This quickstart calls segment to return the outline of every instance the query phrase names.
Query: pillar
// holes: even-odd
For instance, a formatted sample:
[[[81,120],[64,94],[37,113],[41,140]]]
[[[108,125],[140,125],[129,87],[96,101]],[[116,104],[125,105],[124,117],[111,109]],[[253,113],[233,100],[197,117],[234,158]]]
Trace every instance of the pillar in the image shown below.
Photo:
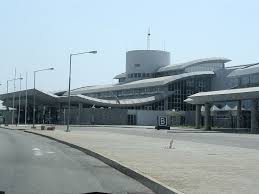
[[[241,128],[242,126],[242,114],[241,105],[241,101],[240,99],[237,103],[237,128]]]
[[[43,114],[42,123],[45,124],[45,118],[46,110],[46,106],[43,106]]]
[[[62,109],[61,103],[58,103],[58,107],[57,116],[57,123],[61,124],[62,112],[61,107]]]
[[[63,112],[63,122],[65,126],[66,124],[66,109],[64,107]]]
[[[252,102],[251,105],[251,133],[256,133],[258,128],[258,123],[257,116],[258,112],[257,114],[258,109],[257,111],[258,107],[258,100],[256,99],[252,99],[251,102]]]
[[[79,126],[81,122],[81,111],[83,107],[83,105],[84,104],[80,103],[78,105],[78,122]]]
[[[210,111],[211,105],[208,103],[206,103],[205,106],[205,116],[204,120],[205,126],[205,130],[211,130],[211,126]]]
[[[197,104],[196,105],[195,121],[195,127],[196,129],[200,129],[201,121],[201,105]]]
[[[168,110],[168,98],[167,96],[164,100],[164,110]]]
[[[49,124],[53,123],[51,121],[51,107],[49,107],[49,112],[48,113],[49,115],[48,116]]]

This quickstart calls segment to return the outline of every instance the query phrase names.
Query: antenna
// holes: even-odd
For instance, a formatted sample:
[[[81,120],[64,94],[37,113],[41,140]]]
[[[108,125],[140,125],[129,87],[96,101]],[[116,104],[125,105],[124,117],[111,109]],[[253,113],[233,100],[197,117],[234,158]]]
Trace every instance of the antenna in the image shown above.
[[[166,48],[166,43],[164,39],[163,44],[163,49],[165,52]]]
[[[150,34],[151,36],[150,31],[150,27],[148,28],[147,41],[147,50],[150,50]]]

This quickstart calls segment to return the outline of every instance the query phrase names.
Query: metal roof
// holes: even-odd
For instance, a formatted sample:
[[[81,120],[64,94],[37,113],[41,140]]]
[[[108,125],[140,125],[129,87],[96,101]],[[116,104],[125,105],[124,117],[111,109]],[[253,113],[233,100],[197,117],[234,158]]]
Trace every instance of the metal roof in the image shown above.
[[[160,77],[156,78],[152,78],[135,81],[123,84],[111,85],[107,85],[91,87],[85,87],[74,90],[71,91],[71,95],[83,94],[101,92],[112,91],[128,89],[133,89],[138,88],[149,87],[162,86],[174,81],[191,77],[202,76],[211,76],[215,74],[213,71],[196,71],[198,72],[193,72],[180,74],[176,75]],[[67,96],[67,93],[63,94]]]
[[[119,74],[114,77],[113,79],[115,79],[126,78],[126,73],[125,72],[120,74]]]
[[[37,89],[35,89],[35,95],[37,99],[36,103],[42,103],[55,104],[57,102],[57,98],[58,96],[53,94],[49,92],[43,91],[41,91]],[[12,101],[7,99],[12,99],[14,93],[12,92],[13,93],[9,93],[1,94],[0,96],[0,100],[3,100],[5,104],[3,105],[6,105],[6,103],[10,104],[11,102]],[[15,94],[16,97],[20,95],[24,100],[24,98],[26,95],[26,90],[22,90],[20,91],[16,91]],[[34,93],[34,89],[29,89],[27,90],[28,102],[30,98],[33,99],[32,96],[33,98]],[[17,98],[15,102],[17,103]]]
[[[222,90],[206,92],[202,92],[194,94],[188,97],[185,101],[186,102],[192,104],[203,104],[213,102],[218,102],[233,101],[249,99],[257,99],[259,95],[259,87],[250,87],[248,88],[230,89],[226,90]]]
[[[141,98],[127,99],[121,99],[111,100],[95,98],[83,95],[74,95],[72,96],[71,97],[71,102],[75,101],[76,102],[80,102],[88,104],[92,104],[100,106],[110,106],[114,107],[124,106],[122,107],[129,106],[142,105],[157,101],[164,97],[163,95],[159,95]],[[61,97],[58,97],[61,103],[62,102],[67,102],[67,97],[65,96]]]
[[[164,67],[159,68],[157,72],[164,72],[169,71],[180,70],[188,67],[194,65],[199,64],[218,62],[225,63],[231,61],[230,59],[219,57],[214,57],[210,58],[207,58],[199,59],[183,63],[173,65],[169,65]]]
[[[228,77],[237,77],[247,75],[255,74],[259,73],[259,63],[254,63],[256,64],[250,64],[246,66],[236,69],[229,74]]]

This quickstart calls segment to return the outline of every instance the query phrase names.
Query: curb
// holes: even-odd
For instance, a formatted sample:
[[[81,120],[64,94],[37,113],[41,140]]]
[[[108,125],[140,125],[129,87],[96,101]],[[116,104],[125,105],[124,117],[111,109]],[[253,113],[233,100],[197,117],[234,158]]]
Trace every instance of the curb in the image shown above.
[[[71,125],[69,126],[78,127],[107,127],[122,128],[131,128],[146,129],[155,129],[155,125],[154,127],[150,126],[142,127],[136,127],[136,125],[131,126],[117,125],[118,126],[114,125]]]
[[[145,186],[152,190],[154,192],[158,194],[183,194],[183,193],[160,182],[154,179],[153,178],[143,174],[140,172],[131,169],[125,165],[120,164],[118,161],[112,160],[102,155],[90,150],[71,143],[46,135],[37,133],[35,132],[25,130],[24,132],[29,133],[47,138],[69,146],[73,148],[81,151],[86,154],[95,158],[103,162],[113,168],[130,177],[141,183]]]

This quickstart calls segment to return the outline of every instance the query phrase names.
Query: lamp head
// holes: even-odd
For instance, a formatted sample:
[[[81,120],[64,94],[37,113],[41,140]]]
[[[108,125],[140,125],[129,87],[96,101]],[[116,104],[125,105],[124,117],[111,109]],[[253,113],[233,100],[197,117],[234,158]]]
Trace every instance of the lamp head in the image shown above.
[[[97,51],[90,51],[89,53],[93,54],[97,54]]]

